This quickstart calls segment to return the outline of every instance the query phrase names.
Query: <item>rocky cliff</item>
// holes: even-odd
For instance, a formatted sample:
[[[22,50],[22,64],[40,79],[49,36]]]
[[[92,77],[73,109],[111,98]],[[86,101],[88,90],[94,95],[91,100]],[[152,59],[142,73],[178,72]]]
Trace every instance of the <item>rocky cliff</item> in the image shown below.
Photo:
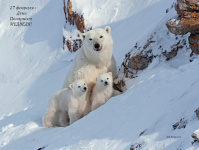
[[[67,3],[63,0],[64,8],[64,12],[66,21],[65,24],[65,29],[67,30],[71,30],[66,28],[69,26],[73,26],[79,30],[79,32],[77,35],[76,33],[76,38],[72,37],[71,35],[65,36],[63,36],[63,49],[65,49],[65,45],[66,45],[69,51],[74,52],[78,50],[81,46],[82,42],[81,41],[78,37],[79,37],[79,34],[80,33],[84,33],[85,28],[85,24],[83,15],[77,13],[72,10],[72,2],[69,0],[67,2]],[[67,34],[69,34],[68,32]]]
[[[177,0],[177,4],[175,5],[175,9],[178,15],[177,17],[169,20],[166,24],[166,25],[170,32],[171,32],[177,35],[182,35],[186,34],[190,32],[189,41],[189,45],[193,52],[194,53],[199,54],[199,0]]]

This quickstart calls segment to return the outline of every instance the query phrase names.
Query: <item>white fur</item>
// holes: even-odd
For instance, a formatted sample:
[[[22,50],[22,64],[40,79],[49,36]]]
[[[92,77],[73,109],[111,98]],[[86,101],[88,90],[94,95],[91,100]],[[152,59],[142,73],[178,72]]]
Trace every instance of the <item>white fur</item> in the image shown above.
[[[86,33],[82,33],[80,36],[83,42],[83,46],[82,47],[78,52],[74,60],[71,68],[68,73],[64,83],[63,88],[67,88],[69,84],[73,82],[78,79],[83,79],[87,82],[89,92],[88,93],[88,97],[89,99],[90,95],[93,85],[94,87],[96,77],[101,74],[107,72],[112,72],[114,79],[116,76],[116,64],[115,59],[112,53],[113,45],[113,41],[111,35],[111,28],[109,27],[105,27],[104,29],[100,29],[92,30]],[[100,46],[101,50],[100,51],[96,51],[95,46],[94,46],[97,42]],[[101,38],[99,37],[104,36]]]
[[[90,112],[90,108],[86,107],[90,105],[86,104],[88,103],[89,99],[86,99],[87,87],[87,86],[84,80],[76,80],[74,83],[69,85],[69,88],[71,89],[65,88],[57,92],[51,99],[43,120],[43,126],[46,127],[53,127],[57,125],[54,122],[53,124],[53,120],[56,120],[56,113],[58,113],[58,118],[59,126],[66,126],[76,121],[85,115],[84,112],[88,111]],[[85,110],[85,109],[89,109],[89,110]],[[68,121],[69,119],[69,123]]]
[[[113,81],[112,74],[110,71],[109,73],[105,73],[100,75],[100,76],[97,77],[97,81],[96,84],[93,89],[91,97],[91,109],[92,111],[96,109],[107,102],[112,96],[113,94]],[[106,81],[108,84],[107,86],[105,83]]]

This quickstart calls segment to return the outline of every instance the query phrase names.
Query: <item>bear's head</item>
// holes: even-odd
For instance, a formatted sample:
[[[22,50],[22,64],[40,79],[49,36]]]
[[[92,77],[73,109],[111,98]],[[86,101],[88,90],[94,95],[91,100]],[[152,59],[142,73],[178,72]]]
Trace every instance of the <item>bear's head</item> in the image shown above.
[[[108,73],[104,73],[100,75],[96,78],[97,83],[95,83],[99,86],[104,87],[110,87],[111,86],[112,88],[113,84],[113,80],[112,73],[110,72]]]
[[[91,30],[86,33],[84,33],[80,34],[80,37],[83,42],[83,46],[91,52],[94,53],[99,53],[105,50],[110,49],[112,52],[113,41],[111,35],[111,28],[108,26],[104,28],[105,29],[99,28],[100,29]]]
[[[76,80],[76,81],[69,85],[69,87],[73,92],[75,95],[79,96],[86,93],[88,88],[87,89],[87,85],[85,81],[83,80]]]

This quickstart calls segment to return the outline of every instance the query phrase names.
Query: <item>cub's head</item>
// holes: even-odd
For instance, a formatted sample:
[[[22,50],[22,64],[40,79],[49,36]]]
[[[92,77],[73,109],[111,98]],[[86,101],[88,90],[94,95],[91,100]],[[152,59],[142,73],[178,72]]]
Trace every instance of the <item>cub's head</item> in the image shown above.
[[[76,80],[74,83],[69,85],[69,87],[72,91],[73,89],[73,92],[77,95],[81,95],[87,92],[87,88],[88,90],[86,82],[83,80]]]
[[[80,34],[80,37],[83,42],[83,46],[91,52],[96,53],[96,52],[98,53],[104,50],[113,45],[113,41],[111,35],[111,28],[108,26],[103,29],[99,28],[100,29],[90,30],[89,32]]]
[[[95,83],[99,86],[106,87],[110,87],[111,86],[112,88],[113,84],[113,80],[112,73],[110,72],[108,73],[104,73],[100,75],[96,78],[97,83]]]

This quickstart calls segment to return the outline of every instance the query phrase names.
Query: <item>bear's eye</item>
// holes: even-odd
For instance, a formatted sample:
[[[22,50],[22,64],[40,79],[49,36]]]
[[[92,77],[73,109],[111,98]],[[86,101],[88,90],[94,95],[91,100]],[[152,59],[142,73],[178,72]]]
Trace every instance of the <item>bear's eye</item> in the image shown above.
[[[109,80],[109,78],[106,79]]]
[[[80,88],[80,86],[77,87]]]
[[[103,38],[103,36],[100,36],[100,38]]]
[[[100,81],[103,82],[103,80]]]
[[[86,85],[85,82],[84,85]]]
[[[92,39],[93,38],[89,38],[90,42]]]

